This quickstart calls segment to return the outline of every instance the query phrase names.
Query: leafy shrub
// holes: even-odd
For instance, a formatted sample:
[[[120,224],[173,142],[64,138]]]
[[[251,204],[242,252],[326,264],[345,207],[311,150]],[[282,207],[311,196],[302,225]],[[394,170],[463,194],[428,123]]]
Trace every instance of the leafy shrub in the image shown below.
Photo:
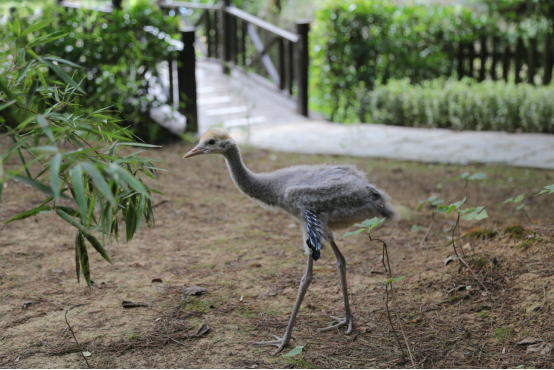
[[[140,151],[129,153],[128,147],[151,147],[147,144],[134,142],[134,137],[129,131],[116,124],[107,108],[99,109],[86,114],[76,102],[85,99],[82,89],[60,66],[67,65],[78,68],[74,63],[54,56],[42,56],[33,51],[34,47],[61,38],[61,34],[44,35],[42,40],[38,37],[51,20],[39,21],[23,28],[17,18],[8,26],[11,34],[0,47],[0,132],[7,133],[13,142],[12,146],[2,150],[2,160],[0,164],[0,202],[4,183],[13,179],[33,187],[45,195],[44,201],[37,207],[26,211],[5,222],[10,222],[49,212],[54,212],[76,230],[75,245],[77,278],[82,272],[88,285],[92,284],[86,241],[107,261],[111,261],[103,245],[119,238],[120,223],[124,223],[126,238],[128,242],[140,228],[143,218],[148,226],[154,225],[154,212],[152,192],[159,192],[146,184],[140,176],[157,179],[157,169],[153,164],[154,160],[139,158]],[[3,172],[3,165],[12,157],[19,161],[21,166]],[[77,80],[83,73],[76,72]],[[101,241],[97,237],[98,233],[102,235]]]
[[[106,13],[82,9],[69,9],[45,3],[41,15],[34,21],[40,21],[54,16],[55,20],[38,32],[37,37],[56,32],[63,36],[53,41],[32,48],[38,53],[55,55],[83,67],[86,72],[85,77],[81,82],[81,87],[86,94],[80,95],[75,102],[91,112],[109,105],[120,112],[119,117],[123,120],[123,124],[148,142],[164,141],[173,135],[151,119],[148,113],[152,107],[157,107],[165,101],[152,92],[152,86],[159,76],[157,65],[168,58],[175,48],[168,42],[173,38],[179,38],[178,32],[179,22],[178,17],[165,16],[160,9],[152,5],[146,0],[139,0],[124,10],[114,9],[112,13]],[[26,9],[20,8],[14,14],[25,27],[32,17],[20,17],[19,13],[26,14]],[[77,72],[77,67],[66,63],[62,68],[70,75]]]
[[[407,79],[390,81],[387,85],[377,86],[374,91],[367,94],[362,104],[366,105],[362,118],[367,122],[404,126],[450,128],[460,130],[475,130],[514,131],[554,133],[554,87],[537,87],[527,84],[518,84],[488,81],[477,83],[469,78],[458,81],[439,79],[423,82],[419,85],[412,85]]]
[[[383,0],[328,0],[322,10],[316,13],[312,34],[311,108],[321,112],[332,120],[340,122],[364,122],[368,110],[362,99],[366,94],[377,86],[387,84],[389,80],[407,78],[413,84],[441,77],[457,76],[458,63],[457,57],[459,43],[480,44],[483,38],[490,40],[496,37],[499,51],[509,45],[514,45],[520,36],[526,48],[532,39],[538,42],[539,48],[544,49],[546,34],[553,31],[554,15],[552,5],[537,5],[533,0],[515,0],[508,2],[489,1],[473,2],[472,8],[460,5],[454,6],[396,5],[392,2]],[[523,3],[531,14],[525,17],[518,14]]]

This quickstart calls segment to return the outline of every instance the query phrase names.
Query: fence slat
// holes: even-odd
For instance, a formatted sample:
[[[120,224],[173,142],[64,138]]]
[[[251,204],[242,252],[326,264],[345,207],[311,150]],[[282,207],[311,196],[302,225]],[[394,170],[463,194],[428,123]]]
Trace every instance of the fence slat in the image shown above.
[[[195,28],[187,28],[181,31],[181,40],[184,44],[182,49],[179,54],[178,82],[179,98],[179,109],[184,114],[187,119],[187,128],[194,133],[198,132],[198,118],[197,103],[196,80],[196,60],[194,44],[195,40]]]
[[[511,58],[511,49],[509,45],[508,44],[505,48],[504,53],[502,59],[502,66],[503,70],[502,72],[503,78],[505,82],[508,82],[510,68]]]
[[[487,37],[483,35],[480,39],[480,51],[479,55],[480,59],[480,64],[479,76],[478,81],[481,82],[485,80],[486,72],[486,65],[488,57],[487,42]]]
[[[492,80],[495,81],[497,80],[497,75],[496,71],[498,62],[499,51],[498,50],[499,39],[496,35],[492,40],[492,58],[490,70],[490,75]]]
[[[554,38],[552,33],[548,32],[545,38],[544,50],[543,55],[543,67],[544,71],[543,76],[543,84],[546,85],[550,84],[552,77],[552,72],[554,61]]]
[[[465,47],[463,42],[459,42],[458,46],[457,57],[457,69],[458,79],[460,80],[464,77],[465,73],[464,68],[464,51]]]
[[[297,112],[307,117],[308,117],[308,77],[309,55],[308,35],[310,26],[308,22],[297,22],[297,32],[299,41],[296,44],[296,59],[297,81]]]
[[[531,38],[529,41],[528,62],[527,81],[528,83],[533,84],[534,84],[534,79],[536,72],[537,62],[538,56],[537,45],[538,41],[537,38]]]

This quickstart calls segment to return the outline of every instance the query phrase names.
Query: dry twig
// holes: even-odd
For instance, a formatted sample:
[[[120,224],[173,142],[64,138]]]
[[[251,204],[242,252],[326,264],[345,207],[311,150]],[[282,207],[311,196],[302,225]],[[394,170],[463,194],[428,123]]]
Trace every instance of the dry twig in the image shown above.
[[[65,313],[64,317],[68,327],[73,337],[79,348],[79,351],[84,359],[89,369],[91,369],[91,367],[87,360],[85,355],[83,354],[83,350],[75,335],[75,334],[68,321],[67,316],[68,311],[74,307],[71,307],[65,311]]]

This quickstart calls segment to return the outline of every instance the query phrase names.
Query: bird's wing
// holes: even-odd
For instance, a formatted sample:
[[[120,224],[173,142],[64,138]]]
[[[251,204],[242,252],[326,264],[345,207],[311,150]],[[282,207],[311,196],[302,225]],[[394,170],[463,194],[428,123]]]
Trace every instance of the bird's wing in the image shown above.
[[[319,214],[306,209],[304,213],[304,217],[306,224],[308,234],[308,238],[306,241],[306,243],[311,250],[313,259],[316,261],[319,259],[320,255],[321,248],[322,232],[321,223],[319,219]]]
[[[310,209],[316,212],[320,212],[330,209],[335,209],[338,207],[351,207],[364,204],[371,195],[372,186],[367,181],[363,175],[357,171],[353,171],[351,167],[343,166],[319,169],[310,173],[289,183],[284,192],[284,199],[287,205],[300,210],[305,209]],[[378,195],[379,191],[373,191]]]

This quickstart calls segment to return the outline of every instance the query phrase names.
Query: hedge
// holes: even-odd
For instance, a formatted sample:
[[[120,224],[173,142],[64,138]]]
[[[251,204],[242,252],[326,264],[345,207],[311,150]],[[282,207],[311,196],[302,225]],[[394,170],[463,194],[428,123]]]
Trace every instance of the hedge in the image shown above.
[[[479,83],[469,79],[459,81],[441,78],[412,85],[407,79],[390,81],[385,85],[378,86],[362,98],[360,106],[364,106],[363,121],[368,122],[402,126],[447,128],[459,130],[489,130],[514,132],[519,130],[526,132],[554,133],[554,86],[535,86],[527,84],[516,84],[499,81],[487,81]]]
[[[316,13],[311,36],[311,93],[310,108],[322,113],[332,121],[343,122],[360,122],[366,113],[359,103],[361,97],[379,84],[386,84],[388,80],[408,78],[413,84],[434,78],[456,76],[457,62],[456,58],[458,43],[479,43],[482,37],[497,37],[499,41],[498,48],[513,45],[519,36],[527,45],[530,38],[536,38],[542,47],[546,35],[552,28],[551,21],[543,17],[527,18],[505,28],[507,20],[499,21],[500,16],[494,7],[483,7],[482,12],[462,5],[452,6],[397,5],[385,0],[328,0],[322,10]]]

